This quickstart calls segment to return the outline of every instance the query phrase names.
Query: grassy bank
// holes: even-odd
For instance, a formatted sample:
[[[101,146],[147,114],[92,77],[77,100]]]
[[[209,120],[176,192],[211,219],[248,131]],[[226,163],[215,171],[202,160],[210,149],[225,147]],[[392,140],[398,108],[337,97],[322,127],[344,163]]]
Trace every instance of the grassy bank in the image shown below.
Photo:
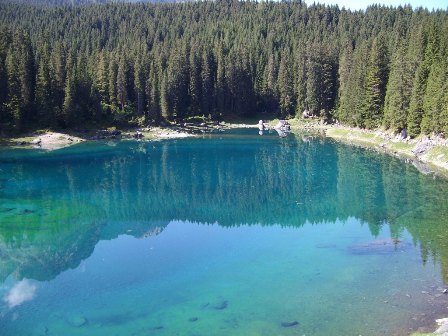
[[[392,136],[390,134],[378,131],[377,132],[343,127],[328,127],[325,131],[327,137],[348,143],[365,147],[371,148],[407,159],[416,166],[419,163],[424,163],[428,167],[416,167],[421,168],[422,172],[426,173],[431,170],[448,177],[448,148],[442,139],[431,139],[423,137],[411,140],[407,139],[402,140]]]

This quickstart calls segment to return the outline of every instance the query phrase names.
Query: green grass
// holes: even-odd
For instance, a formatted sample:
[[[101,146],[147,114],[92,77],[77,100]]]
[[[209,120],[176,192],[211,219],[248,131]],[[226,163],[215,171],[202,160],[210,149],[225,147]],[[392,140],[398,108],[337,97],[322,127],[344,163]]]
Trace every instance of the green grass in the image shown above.
[[[433,148],[429,150],[427,154],[426,154],[429,159],[437,160],[448,161],[448,147],[440,146],[434,146]],[[439,157],[440,155],[440,159]]]
[[[350,131],[346,129],[330,129],[329,128],[328,133],[330,136],[339,137],[347,137],[351,131]]]
[[[392,149],[397,150],[395,151],[403,152],[407,154],[412,155],[412,149],[414,148],[415,144],[411,144],[400,142],[396,143],[390,142],[388,142],[388,146]]]

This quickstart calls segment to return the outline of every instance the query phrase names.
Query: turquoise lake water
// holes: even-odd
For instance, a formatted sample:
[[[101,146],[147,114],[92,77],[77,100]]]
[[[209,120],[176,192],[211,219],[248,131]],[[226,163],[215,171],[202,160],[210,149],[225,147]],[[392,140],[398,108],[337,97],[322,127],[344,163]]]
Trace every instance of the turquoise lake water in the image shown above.
[[[0,335],[267,335],[346,336],[407,335],[421,327],[432,327],[435,318],[448,316],[448,295],[441,294],[448,282],[448,181],[423,173],[395,158],[309,135],[280,138],[275,134],[258,135],[258,129],[228,131],[199,138],[143,142],[134,141],[85,143],[53,152],[0,149]]]

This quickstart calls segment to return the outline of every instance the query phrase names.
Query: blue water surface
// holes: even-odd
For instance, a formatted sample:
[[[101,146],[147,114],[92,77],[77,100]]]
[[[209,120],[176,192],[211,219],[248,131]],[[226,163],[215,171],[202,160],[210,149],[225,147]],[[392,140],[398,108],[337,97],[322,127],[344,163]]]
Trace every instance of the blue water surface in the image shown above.
[[[258,130],[246,129],[185,139],[153,141],[90,142],[55,151],[0,149],[0,335],[263,335],[403,335],[432,326],[436,317],[448,316],[448,296],[442,293],[448,282],[448,182],[440,178],[419,173],[413,166],[391,157],[307,134],[280,137],[275,133],[258,134]]]

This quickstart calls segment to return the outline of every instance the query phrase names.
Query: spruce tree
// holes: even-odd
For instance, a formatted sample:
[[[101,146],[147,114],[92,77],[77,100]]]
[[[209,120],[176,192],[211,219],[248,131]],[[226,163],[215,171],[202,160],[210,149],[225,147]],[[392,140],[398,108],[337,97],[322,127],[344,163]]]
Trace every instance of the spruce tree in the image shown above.
[[[418,66],[413,83],[412,93],[411,94],[409,112],[407,120],[407,125],[408,133],[411,137],[415,137],[420,134],[421,130],[421,124],[424,112],[423,107],[423,99],[425,95],[426,87],[427,73],[428,73],[424,64]]]
[[[201,89],[201,112],[204,116],[208,116],[212,114],[213,110],[213,105],[214,83],[212,73],[212,61],[210,53],[206,49],[202,55],[202,66],[200,75]]]
[[[64,99],[63,108],[63,112],[62,125],[67,127],[71,127],[77,124],[77,118],[76,101],[75,103],[76,97],[76,83],[75,70],[74,68],[67,73],[67,77],[65,81]]]
[[[124,58],[122,57],[119,61],[117,71],[116,87],[117,101],[118,102],[121,109],[122,110],[124,110],[124,108],[127,104],[128,100],[127,83],[127,64]]]
[[[410,93],[407,86],[408,84],[405,60],[405,49],[404,42],[400,41],[396,50],[392,58],[391,69],[387,86],[385,101],[383,125],[387,128],[397,129],[406,128],[407,124],[409,104],[409,97]]]
[[[351,112],[349,103],[352,98],[352,92],[349,92],[349,88],[350,72],[352,67],[353,57],[353,49],[351,41],[345,41],[344,45],[339,58],[338,77],[340,85],[339,86],[337,101],[338,101],[337,118],[343,121],[349,120]]]
[[[292,67],[287,52],[284,52],[280,63],[278,79],[279,95],[280,115],[282,119],[293,115],[294,110],[294,92]]]
[[[307,72],[306,91],[306,101],[305,99],[307,109],[314,115],[320,115],[322,107],[322,89],[323,91],[322,82],[322,65],[318,56],[309,59],[307,66],[308,74]]]
[[[373,40],[367,67],[367,73],[364,92],[364,98],[362,115],[363,123],[367,128],[374,128],[380,125],[383,115],[384,101],[388,76],[388,63],[386,43],[383,36],[381,35]]]
[[[191,47],[189,58],[189,88],[188,92],[189,100],[189,115],[198,115],[201,109],[202,91],[202,83],[201,79],[202,67],[201,55],[199,54],[199,50],[196,44]]]
[[[38,112],[39,122],[42,126],[47,126],[54,125],[55,120],[53,98],[52,94],[51,85],[50,71],[47,62],[41,61],[38,68],[36,84],[36,107]]]
[[[108,57],[106,51],[101,51],[98,56],[98,62],[96,70],[96,86],[101,97],[101,101],[106,104],[109,103],[109,87],[108,78],[109,76],[108,71],[109,69],[107,65],[108,63]]]
[[[295,86],[296,108],[296,116],[301,117],[306,108],[306,84],[307,80],[306,73],[307,75],[306,66],[306,58],[304,54],[301,53],[295,56],[296,65],[295,66],[295,78],[294,82]]]
[[[439,72],[441,70],[439,62],[440,62],[440,49],[439,28],[436,22],[433,21],[429,29],[426,47],[424,57],[422,64],[424,68],[426,77],[425,80],[426,82],[423,97],[422,107],[423,111],[421,125],[421,131],[426,134],[430,133],[435,122],[440,105],[439,103],[438,90],[437,86],[441,84],[442,79]]]

